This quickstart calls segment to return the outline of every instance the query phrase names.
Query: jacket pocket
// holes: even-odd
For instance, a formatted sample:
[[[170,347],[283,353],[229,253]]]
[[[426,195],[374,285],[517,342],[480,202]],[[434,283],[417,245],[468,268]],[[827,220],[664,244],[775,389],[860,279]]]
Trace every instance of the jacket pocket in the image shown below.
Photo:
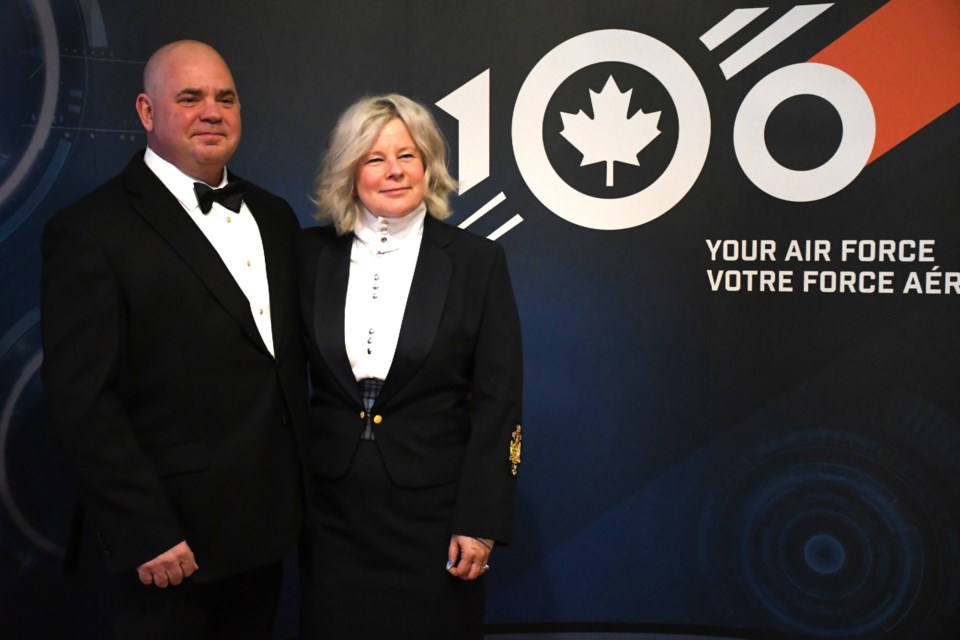
[[[158,474],[163,477],[199,472],[207,469],[210,465],[210,454],[208,445],[204,440],[185,444],[156,448],[148,450],[147,454],[153,461]]]

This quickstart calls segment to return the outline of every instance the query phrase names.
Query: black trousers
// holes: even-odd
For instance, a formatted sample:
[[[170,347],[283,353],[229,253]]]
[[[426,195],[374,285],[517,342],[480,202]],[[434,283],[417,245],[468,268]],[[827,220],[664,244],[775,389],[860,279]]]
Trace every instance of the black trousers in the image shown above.
[[[113,640],[171,640],[269,640],[272,634],[278,607],[283,574],[283,563],[276,563],[249,572],[210,582],[198,582],[188,579],[179,585],[162,589],[141,584],[134,572],[115,579],[113,591]]]

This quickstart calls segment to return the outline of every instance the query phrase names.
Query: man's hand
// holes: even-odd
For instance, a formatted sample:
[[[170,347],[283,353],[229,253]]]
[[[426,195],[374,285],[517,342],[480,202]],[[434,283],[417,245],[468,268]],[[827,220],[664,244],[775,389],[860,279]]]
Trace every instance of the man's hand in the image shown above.
[[[169,585],[179,585],[182,581],[195,573],[199,568],[195,560],[194,555],[186,541],[182,541],[172,548],[138,567],[137,571],[140,581],[145,585],[154,585],[159,588],[165,588]]]

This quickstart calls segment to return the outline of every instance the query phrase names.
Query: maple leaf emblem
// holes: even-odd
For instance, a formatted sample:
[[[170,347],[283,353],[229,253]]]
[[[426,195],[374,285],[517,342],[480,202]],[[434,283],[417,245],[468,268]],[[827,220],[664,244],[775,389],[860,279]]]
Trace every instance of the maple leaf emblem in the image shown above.
[[[580,167],[606,161],[606,186],[614,186],[614,161],[639,166],[637,155],[654,139],[661,133],[658,127],[661,112],[644,113],[641,108],[631,117],[627,117],[632,89],[622,93],[611,74],[600,93],[589,91],[594,114],[592,119],[581,110],[576,114],[560,112],[564,128],[560,133],[583,155]]]

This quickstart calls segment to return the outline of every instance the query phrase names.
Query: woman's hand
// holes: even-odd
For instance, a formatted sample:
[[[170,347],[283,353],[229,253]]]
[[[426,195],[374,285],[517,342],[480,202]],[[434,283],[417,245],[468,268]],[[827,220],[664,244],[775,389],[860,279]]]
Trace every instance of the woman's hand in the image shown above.
[[[493,541],[491,540],[459,535],[452,535],[448,552],[448,570],[450,574],[464,580],[474,580],[481,576],[489,567],[488,561],[493,547]]]

